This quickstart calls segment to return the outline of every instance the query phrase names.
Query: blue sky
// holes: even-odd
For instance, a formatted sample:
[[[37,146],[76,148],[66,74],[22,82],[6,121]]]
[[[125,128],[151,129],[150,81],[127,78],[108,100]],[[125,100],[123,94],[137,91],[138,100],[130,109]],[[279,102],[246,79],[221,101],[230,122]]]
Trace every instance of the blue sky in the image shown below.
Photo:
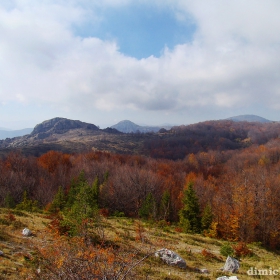
[[[238,0],[234,1],[216,0],[155,0],[151,3],[146,0],[73,0],[69,1],[63,0],[1,0],[0,5],[0,126],[17,129],[34,126],[42,121],[56,117],[64,117],[93,123],[102,127],[110,126],[124,119],[128,119],[138,124],[159,125],[164,123],[177,124],[187,124],[207,120],[221,119],[242,114],[254,114],[273,120],[279,120],[280,98],[280,2],[276,0]]]
[[[117,42],[120,52],[128,56],[134,57],[138,59],[146,58],[150,56],[160,57],[165,47],[172,49],[179,44],[183,44],[187,42],[191,42],[195,29],[195,25],[189,18],[189,21],[181,21],[177,19],[175,13],[166,7],[158,7],[152,4],[146,5],[132,3],[126,6],[112,7],[105,9],[99,9],[98,11],[100,18],[97,23],[89,20],[84,25],[77,27],[76,32],[77,36],[90,37],[97,37],[103,40],[113,40]]]

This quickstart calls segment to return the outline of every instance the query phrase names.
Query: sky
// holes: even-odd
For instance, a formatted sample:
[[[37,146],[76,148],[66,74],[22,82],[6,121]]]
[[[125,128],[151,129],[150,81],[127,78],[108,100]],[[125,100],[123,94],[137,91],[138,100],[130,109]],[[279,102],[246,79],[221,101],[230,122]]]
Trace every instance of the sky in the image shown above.
[[[130,120],[140,125],[187,124],[208,120],[217,120],[239,115],[252,114],[276,121],[280,121],[280,0],[153,0],[6,0],[0,0],[0,127],[15,129],[33,127],[40,122],[56,117],[61,117],[88,122],[104,128],[115,124],[123,120]]]

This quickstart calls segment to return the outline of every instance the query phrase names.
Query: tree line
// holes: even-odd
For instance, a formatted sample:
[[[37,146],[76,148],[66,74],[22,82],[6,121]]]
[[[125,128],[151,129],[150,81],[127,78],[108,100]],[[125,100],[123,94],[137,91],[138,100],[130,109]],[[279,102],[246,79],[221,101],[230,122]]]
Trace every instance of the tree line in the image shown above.
[[[114,154],[106,152],[94,151],[78,154],[67,154],[60,152],[50,151],[39,157],[26,156],[14,151],[0,161],[0,206],[12,208],[29,207],[31,211],[38,209],[43,209],[53,212],[63,211],[69,220],[64,226],[76,231],[71,225],[71,217],[80,217],[81,221],[93,216],[98,212],[108,215],[116,215],[170,222],[178,225],[178,229],[187,232],[203,233],[208,236],[236,241],[251,242],[261,242],[264,246],[272,248],[280,248],[280,187],[280,140],[276,139],[264,145],[254,145],[240,150],[206,151],[186,154],[184,158],[180,160],[155,159],[143,156]]]

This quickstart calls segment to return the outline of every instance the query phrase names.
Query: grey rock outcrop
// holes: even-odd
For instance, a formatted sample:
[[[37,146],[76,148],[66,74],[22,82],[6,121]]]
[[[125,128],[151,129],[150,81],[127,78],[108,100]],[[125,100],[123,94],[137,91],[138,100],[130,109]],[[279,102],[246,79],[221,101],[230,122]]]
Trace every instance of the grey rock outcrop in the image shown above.
[[[229,256],[228,256],[224,266],[223,269],[223,271],[231,272],[233,273],[237,272],[240,267],[239,261],[236,259]]]
[[[161,250],[156,251],[155,256],[160,258],[167,264],[172,266],[176,266],[183,269],[186,269],[187,265],[186,266],[186,261],[177,254],[174,252],[165,248],[163,249],[159,249]]]
[[[78,120],[72,120],[64,118],[54,118],[49,120],[48,120],[41,123],[35,126],[34,130],[32,131],[31,135],[34,135],[39,134],[39,137],[47,137],[52,134],[55,133],[61,134],[71,129],[76,129],[81,128],[91,130],[99,130],[99,128],[93,124],[82,122]]]

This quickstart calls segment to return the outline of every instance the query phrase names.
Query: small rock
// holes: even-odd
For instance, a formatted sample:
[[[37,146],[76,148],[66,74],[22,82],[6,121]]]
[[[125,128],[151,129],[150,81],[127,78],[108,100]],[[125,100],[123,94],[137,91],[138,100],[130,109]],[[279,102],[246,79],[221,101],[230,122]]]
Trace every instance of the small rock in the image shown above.
[[[28,228],[24,228],[22,232],[22,235],[27,237],[32,235],[32,233]]]
[[[203,274],[209,274],[209,270],[204,268],[203,269],[199,269],[199,272]]]
[[[0,251],[0,256],[4,256],[4,252],[2,251]]]
[[[232,276],[228,277],[226,276],[223,276],[219,277],[215,280],[238,280],[237,276]]]
[[[205,268],[201,269],[197,268],[195,268],[195,272],[203,274],[209,274],[209,270]]]

